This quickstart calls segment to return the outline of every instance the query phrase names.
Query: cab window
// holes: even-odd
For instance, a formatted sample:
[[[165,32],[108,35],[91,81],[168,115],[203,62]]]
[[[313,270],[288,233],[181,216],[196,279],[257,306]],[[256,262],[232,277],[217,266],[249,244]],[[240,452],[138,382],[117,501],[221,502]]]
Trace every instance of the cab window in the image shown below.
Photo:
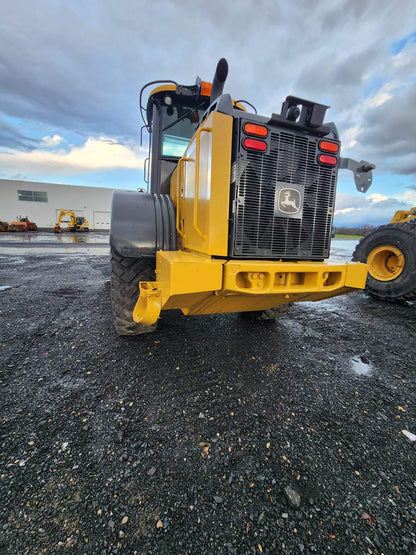
[[[170,106],[163,105],[161,108],[162,122],[161,126],[162,130],[162,156],[179,158],[183,156],[190,140],[193,135],[204,112],[205,108],[192,107],[180,105]]]

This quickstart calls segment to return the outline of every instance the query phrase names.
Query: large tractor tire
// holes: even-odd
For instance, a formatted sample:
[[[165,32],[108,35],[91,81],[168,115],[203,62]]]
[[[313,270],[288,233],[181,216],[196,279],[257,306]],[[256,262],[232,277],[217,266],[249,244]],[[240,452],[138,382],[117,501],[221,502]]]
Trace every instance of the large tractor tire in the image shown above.
[[[118,335],[137,335],[152,332],[156,330],[156,324],[149,326],[135,323],[132,317],[133,310],[139,296],[139,281],[155,281],[155,261],[150,258],[128,258],[119,255],[111,248],[111,294],[114,324]]]
[[[368,275],[365,289],[370,295],[384,300],[395,301],[416,300],[416,225],[408,223],[399,223],[382,226],[362,239],[357,246],[353,254],[353,260],[368,264]]]

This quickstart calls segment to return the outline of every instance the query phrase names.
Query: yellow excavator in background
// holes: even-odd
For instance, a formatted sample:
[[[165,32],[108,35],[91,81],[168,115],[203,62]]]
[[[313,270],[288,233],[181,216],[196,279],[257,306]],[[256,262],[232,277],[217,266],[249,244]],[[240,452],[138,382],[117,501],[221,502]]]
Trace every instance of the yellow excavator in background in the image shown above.
[[[390,301],[416,301],[416,206],[408,210],[397,210],[389,224],[379,227],[364,237],[358,244],[353,254],[354,261],[368,264],[368,273],[365,290],[371,295],[380,299]]]
[[[89,231],[89,224],[87,220],[82,216],[78,216],[71,210],[61,209],[59,214],[58,219],[54,227],[54,233],[62,233],[61,223],[67,223],[67,228],[66,226],[65,231],[76,232],[85,232]],[[63,219],[69,215],[69,220],[65,220]]]
[[[67,223],[67,228],[66,226],[65,231],[76,232],[85,232],[89,231],[89,224],[87,220],[83,217],[78,216],[71,210],[61,209],[58,218],[57,222],[55,223],[54,230],[55,233],[62,233],[61,223]],[[70,217],[69,221],[63,219],[67,216]]]

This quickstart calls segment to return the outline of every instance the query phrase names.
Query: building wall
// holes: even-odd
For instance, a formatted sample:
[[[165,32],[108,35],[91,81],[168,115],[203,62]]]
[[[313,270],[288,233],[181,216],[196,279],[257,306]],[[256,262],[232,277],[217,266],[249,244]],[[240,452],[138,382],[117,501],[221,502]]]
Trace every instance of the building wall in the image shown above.
[[[53,228],[61,208],[72,210],[79,216],[83,216],[88,220],[90,229],[108,230],[110,225],[111,198],[113,189],[108,188],[70,185],[54,184],[37,182],[0,179],[0,220],[9,222],[16,219],[18,215],[26,216],[42,228]],[[32,193],[47,193],[47,202],[40,201],[46,196]],[[19,196],[19,191],[28,193]],[[33,200],[28,200],[31,196]]]

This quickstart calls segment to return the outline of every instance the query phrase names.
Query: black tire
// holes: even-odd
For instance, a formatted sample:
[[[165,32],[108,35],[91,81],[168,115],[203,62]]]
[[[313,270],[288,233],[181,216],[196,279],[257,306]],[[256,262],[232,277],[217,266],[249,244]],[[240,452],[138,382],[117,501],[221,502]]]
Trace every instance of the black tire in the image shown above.
[[[241,315],[242,317],[250,320],[265,321],[270,321],[275,320],[285,315],[290,309],[293,305],[293,303],[287,303],[273,307],[267,310],[260,311],[256,311],[242,312]]]
[[[369,264],[369,271],[365,289],[371,296],[390,301],[410,301],[416,299],[416,225],[408,223],[398,223],[382,226],[360,240],[353,254],[353,260]],[[380,252],[378,263],[382,262],[385,269],[383,277],[376,271],[377,265],[371,262],[375,260],[374,253]],[[395,264],[395,254],[399,251],[403,255],[399,264]],[[386,250],[379,250],[385,246]]]
[[[157,326],[156,324],[149,326],[141,324],[137,324],[132,317],[133,310],[139,296],[139,281],[155,281],[155,260],[150,258],[128,258],[119,255],[111,248],[111,295],[113,314],[113,319],[116,330],[119,335],[137,335],[155,331]]]

